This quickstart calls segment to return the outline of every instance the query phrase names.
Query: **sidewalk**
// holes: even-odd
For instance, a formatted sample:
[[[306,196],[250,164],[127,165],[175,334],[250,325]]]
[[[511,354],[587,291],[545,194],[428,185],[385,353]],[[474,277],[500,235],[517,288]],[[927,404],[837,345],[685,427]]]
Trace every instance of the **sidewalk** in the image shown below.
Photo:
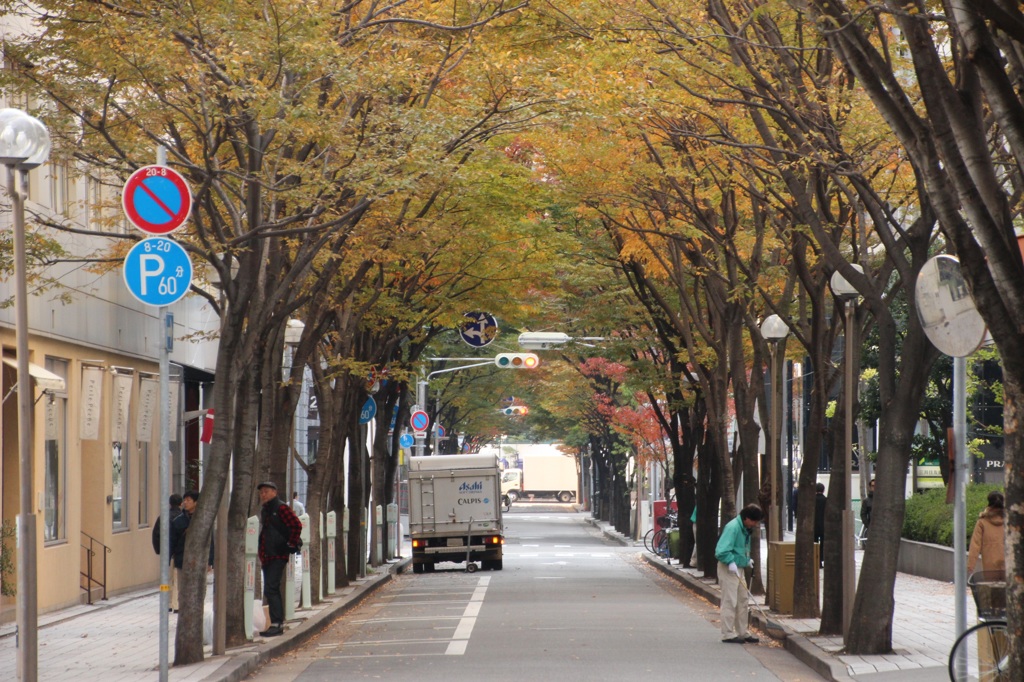
[[[156,587],[38,616],[38,680],[45,681],[151,682],[159,677],[159,593]],[[406,559],[391,562],[344,588],[307,611],[297,607],[294,620],[287,622],[284,635],[268,639],[257,638],[248,645],[228,650],[225,655],[213,657],[209,645],[205,649],[207,658],[201,663],[177,667],[173,666],[176,615],[171,615],[169,621],[169,680],[177,682],[234,682],[243,679],[263,663],[290,650],[321,631],[326,624],[387,582],[410,561]],[[15,623],[0,625],[0,680],[16,680],[17,658]],[[212,586],[209,586],[207,600],[212,600]]]
[[[784,645],[795,656],[824,677],[835,682],[879,682],[891,680],[918,682],[948,680],[948,656],[955,640],[955,609],[953,584],[898,572],[894,590],[895,606],[892,637],[893,653],[889,655],[867,656],[850,656],[842,654],[843,642],[841,636],[818,636],[819,621],[815,619],[796,619],[791,616],[768,611],[763,597],[755,597],[769,616],[772,623],[782,627],[786,634]],[[720,590],[716,580],[705,578],[698,569],[686,569],[644,551],[644,558],[649,563],[716,605],[720,604]],[[643,545],[623,536],[605,523],[590,519],[607,536],[625,545]],[[751,609],[751,622],[763,632],[767,631],[762,617],[755,609]],[[969,625],[977,621],[973,599],[967,599],[967,621]],[[859,573],[863,550],[857,550],[855,559]],[[767,557],[767,542],[762,540],[762,557]]]

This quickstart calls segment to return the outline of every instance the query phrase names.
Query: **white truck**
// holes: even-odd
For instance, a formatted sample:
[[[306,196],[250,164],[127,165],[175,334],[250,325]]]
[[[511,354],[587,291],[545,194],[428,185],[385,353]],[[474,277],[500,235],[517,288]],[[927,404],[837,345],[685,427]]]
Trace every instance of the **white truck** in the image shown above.
[[[468,571],[475,571],[477,560],[485,570],[501,570],[504,538],[500,499],[500,471],[495,457],[487,455],[439,455],[410,458],[409,487],[409,523],[414,573],[431,572],[438,562],[465,562]]]
[[[552,498],[564,503],[572,502],[577,497],[578,477],[575,458],[560,454],[539,454],[519,457],[523,468],[507,468],[502,474],[502,493],[508,496],[512,502],[522,499],[539,498]]]

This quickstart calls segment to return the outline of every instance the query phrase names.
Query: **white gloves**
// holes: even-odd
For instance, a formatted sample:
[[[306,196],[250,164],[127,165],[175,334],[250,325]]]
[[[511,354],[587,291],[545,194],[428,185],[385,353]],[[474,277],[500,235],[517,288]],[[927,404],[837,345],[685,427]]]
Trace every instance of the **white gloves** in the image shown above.
[[[734,574],[738,577],[740,576],[739,568],[735,562],[731,562],[728,567],[729,571]]]
[[[751,568],[753,568],[755,564],[753,559],[751,559],[750,558],[748,567]]]

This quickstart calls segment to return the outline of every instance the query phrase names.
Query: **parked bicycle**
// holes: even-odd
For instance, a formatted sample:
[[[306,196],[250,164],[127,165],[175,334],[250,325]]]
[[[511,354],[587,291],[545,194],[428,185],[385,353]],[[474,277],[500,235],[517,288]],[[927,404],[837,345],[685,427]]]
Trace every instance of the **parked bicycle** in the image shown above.
[[[661,557],[667,558],[670,554],[670,531],[678,529],[678,515],[676,511],[671,510],[656,519],[657,528],[653,528],[646,533],[644,539],[644,546],[648,551]]]
[[[1006,579],[1004,571],[978,571],[971,575],[967,581],[975,601],[980,622],[967,630],[957,639],[950,653],[948,666],[951,682],[1010,682],[1009,671],[1009,639],[1005,617],[1006,609]]]

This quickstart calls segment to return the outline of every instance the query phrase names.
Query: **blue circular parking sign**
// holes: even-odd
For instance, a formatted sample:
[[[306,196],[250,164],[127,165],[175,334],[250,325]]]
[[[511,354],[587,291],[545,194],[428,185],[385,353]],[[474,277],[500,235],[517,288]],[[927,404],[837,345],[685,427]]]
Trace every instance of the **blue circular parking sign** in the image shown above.
[[[375,416],[377,409],[376,403],[372,397],[369,397],[362,407],[359,418],[359,424],[368,424]]]
[[[155,306],[168,306],[180,300],[188,291],[192,281],[193,269],[190,259],[184,248],[172,240],[160,236],[143,240],[134,245],[125,258],[123,272],[125,282],[131,294],[142,303]]]

